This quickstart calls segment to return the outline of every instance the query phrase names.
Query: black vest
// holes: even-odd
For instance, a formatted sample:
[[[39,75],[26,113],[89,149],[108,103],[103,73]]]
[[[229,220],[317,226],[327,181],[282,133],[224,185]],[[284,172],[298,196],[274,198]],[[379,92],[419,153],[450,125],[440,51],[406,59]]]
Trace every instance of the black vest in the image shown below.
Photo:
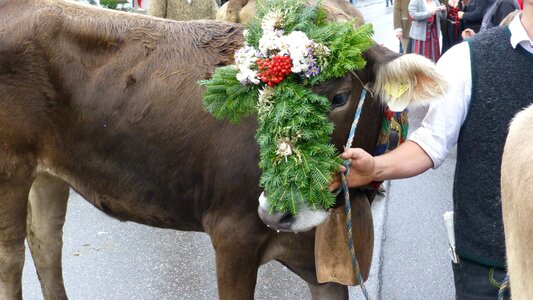
[[[533,102],[533,55],[518,45],[514,50],[510,43],[510,32],[508,27],[496,27],[477,35],[469,41],[472,73],[472,96],[468,114],[460,132],[458,143],[458,152],[454,184],[454,215],[457,255],[490,266],[505,267],[505,243],[503,229],[500,188],[500,173],[501,159],[510,121],[516,113]]]

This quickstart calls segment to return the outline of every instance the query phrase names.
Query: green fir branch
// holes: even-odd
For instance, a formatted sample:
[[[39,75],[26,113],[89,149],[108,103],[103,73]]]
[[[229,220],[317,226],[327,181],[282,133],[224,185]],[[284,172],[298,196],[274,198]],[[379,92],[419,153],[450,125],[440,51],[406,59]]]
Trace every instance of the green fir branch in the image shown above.
[[[294,74],[287,77],[279,84],[274,87],[274,93],[268,101],[269,105],[258,111],[258,91],[266,86],[262,83],[243,85],[236,79],[237,70],[233,66],[217,68],[212,78],[199,83],[206,87],[204,101],[205,109],[217,118],[224,118],[236,123],[243,117],[252,113],[259,113],[256,138],[260,151],[259,167],[263,170],[259,184],[267,193],[268,203],[270,212],[288,212],[296,214],[304,202],[310,209],[329,208],[335,203],[335,197],[327,190],[333,174],[338,171],[341,161],[336,148],[329,143],[335,126],[327,117],[331,103],[326,97],[316,94],[312,91],[313,87],[330,79],[344,76],[350,71],[363,68],[365,64],[362,53],[373,45],[371,37],[373,30],[371,25],[364,25],[354,29],[354,22],[333,23],[327,21],[325,11],[320,8],[322,1],[318,1],[316,6],[305,6],[306,0],[257,0],[258,11],[257,16],[247,27],[246,43],[256,49],[262,36],[261,18],[270,12],[283,12],[284,17],[283,28],[286,34],[296,30],[304,32],[312,40],[329,48],[329,55],[322,57],[319,61],[325,64],[318,75],[309,79]],[[281,141],[291,144],[292,153],[286,157],[280,155],[278,147]]]
[[[207,87],[204,94],[204,106],[207,112],[212,113],[217,119],[229,119],[230,122],[237,123],[244,117],[255,112],[258,93],[257,87],[253,85],[242,85],[236,78],[237,70],[231,66],[216,68],[213,78],[207,80],[199,81],[200,85]]]

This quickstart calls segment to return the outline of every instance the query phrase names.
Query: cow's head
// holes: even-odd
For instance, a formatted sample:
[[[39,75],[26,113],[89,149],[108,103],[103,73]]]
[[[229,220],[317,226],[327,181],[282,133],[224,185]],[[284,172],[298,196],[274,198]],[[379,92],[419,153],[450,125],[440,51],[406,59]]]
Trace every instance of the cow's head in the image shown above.
[[[328,98],[332,107],[328,117],[336,125],[330,141],[341,153],[346,142],[357,106],[364,86],[368,87],[368,91],[353,146],[360,147],[371,153],[376,146],[382,120],[383,108],[382,103],[387,102],[392,110],[402,111],[410,101],[419,102],[441,92],[443,88],[442,81],[431,62],[420,56],[408,55],[402,57],[398,54],[376,44],[363,54],[367,64],[363,70],[348,72],[342,77],[331,80],[314,87],[313,91]],[[305,203],[300,204],[295,215],[288,213],[271,213],[275,210],[268,201],[269,191],[260,195],[258,212],[261,219],[268,226],[279,231],[306,231],[311,229],[325,221],[329,214],[328,210],[307,207]],[[357,26],[363,23],[363,18],[358,10],[343,0],[328,0],[323,3],[328,22],[358,20]],[[244,7],[255,7],[255,0],[230,0],[227,11],[234,16],[228,19],[233,21],[237,19],[246,22],[241,13],[238,19],[235,13]],[[310,0],[311,4],[317,2]]]
[[[412,54],[402,56],[382,46],[376,44],[364,54],[367,61],[365,69],[348,74],[344,77],[332,80],[316,88],[317,93],[327,96],[331,103],[331,110],[329,117],[336,126],[331,141],[341,153],[347,140],[354,116],[364,84],[369,87],[353,146],[362,148],[371,154],[377,143],[382,117],[385,102],[392,110],[401,111],[408,106],[418,105],[429,101],[442,93],[445,88],[445,81],[436,71],[435,66],[432,62],[421,56]],[[269,212],[267,201],[268,194],[262,193],[259,199],[258,213],[262,221],[269,227],[277,231],[300,232],[310,230],[324,222],[330,214],[330,210],[318,209],[311,209],[304,204],[300,208],[299,212],[296,216],[289,213],[273,213]],[[336,205],[344,203],[343,197],[339,194]],[[399,90],[403,91],[399,97]]]

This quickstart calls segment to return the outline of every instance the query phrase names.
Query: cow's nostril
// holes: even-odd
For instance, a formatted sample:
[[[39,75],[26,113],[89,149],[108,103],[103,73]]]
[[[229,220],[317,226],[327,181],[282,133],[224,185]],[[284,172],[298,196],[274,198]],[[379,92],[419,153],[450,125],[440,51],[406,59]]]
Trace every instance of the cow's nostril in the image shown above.
[[[282,224],[291,224],[294,220],[294,216],[291,214],[288,213],[286,214],[281,218],[280,217],[279,223]]]

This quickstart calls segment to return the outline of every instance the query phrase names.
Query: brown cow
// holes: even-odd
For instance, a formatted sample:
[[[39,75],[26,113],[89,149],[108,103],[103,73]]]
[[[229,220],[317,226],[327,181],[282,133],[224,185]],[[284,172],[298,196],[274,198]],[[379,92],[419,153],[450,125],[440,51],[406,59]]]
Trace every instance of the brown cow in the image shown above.
[[[236,125],[214,119],[204,111],[202,101],[203,89],[197,85],[197,80],[209,78],[215,67],[232,64],[234,51],[243,45],[241,25],[211,21],[178,22],[82,6],[71,2],[56,0],[0,0],[0,299],[20,299],[25,237],[33,255],[45,299],[66,299],[61,267],[62,229],[70,186],[97,208],[115,218],[163,228],[205,232],[210,235],[216,256],[217,278],[220,299],[253,299],[258,266],[271,260],[278,260],[307,281],[314,298],[347,299],[347,287],[332,283],[319,286],[315,276],[313,231],[300,234],[277,233],[264,225],[257,215],[259,188],[258,148],[254,139],[256,120],[251,117]],[[376,80],[376,90],[383,90],[379,78],[390,78],[407,60],[412,68],[401,82],[419,82],[413,91],[430,93],[438,89],[435,82],[423,80],[416,71],[418,58],[404,59],[377,44],[365,54],[368,63],[365,69],[331,81],[318,88],[318,92],[339,103],[329,116],[337,125],[331,141],[340,149],[346,138],[363,83]],[[382,113],[381,102],[369,98],[364,107],[359,132],[354,143],[370,152],[375,146]],[[368,201],[352,201],[354,224],[359,227],[356,238],[360,241],[371,241],[373,232]],[[358,251],[366,277],[370,263],[372,243],[361,244]],[[430,77],[438,82],[439,75],[429,73]],[[351,97],[334,97],[346,93]]]
[[[533,191],[533,143],[533,105],[517,114],[511,123],[502,158],[501,175],[502,207],[506,245],[508,269],[511,287],[512,300],[531,299],[533,292],[533,258],[531,254],[533,247],[533,203],[532,199]]]

